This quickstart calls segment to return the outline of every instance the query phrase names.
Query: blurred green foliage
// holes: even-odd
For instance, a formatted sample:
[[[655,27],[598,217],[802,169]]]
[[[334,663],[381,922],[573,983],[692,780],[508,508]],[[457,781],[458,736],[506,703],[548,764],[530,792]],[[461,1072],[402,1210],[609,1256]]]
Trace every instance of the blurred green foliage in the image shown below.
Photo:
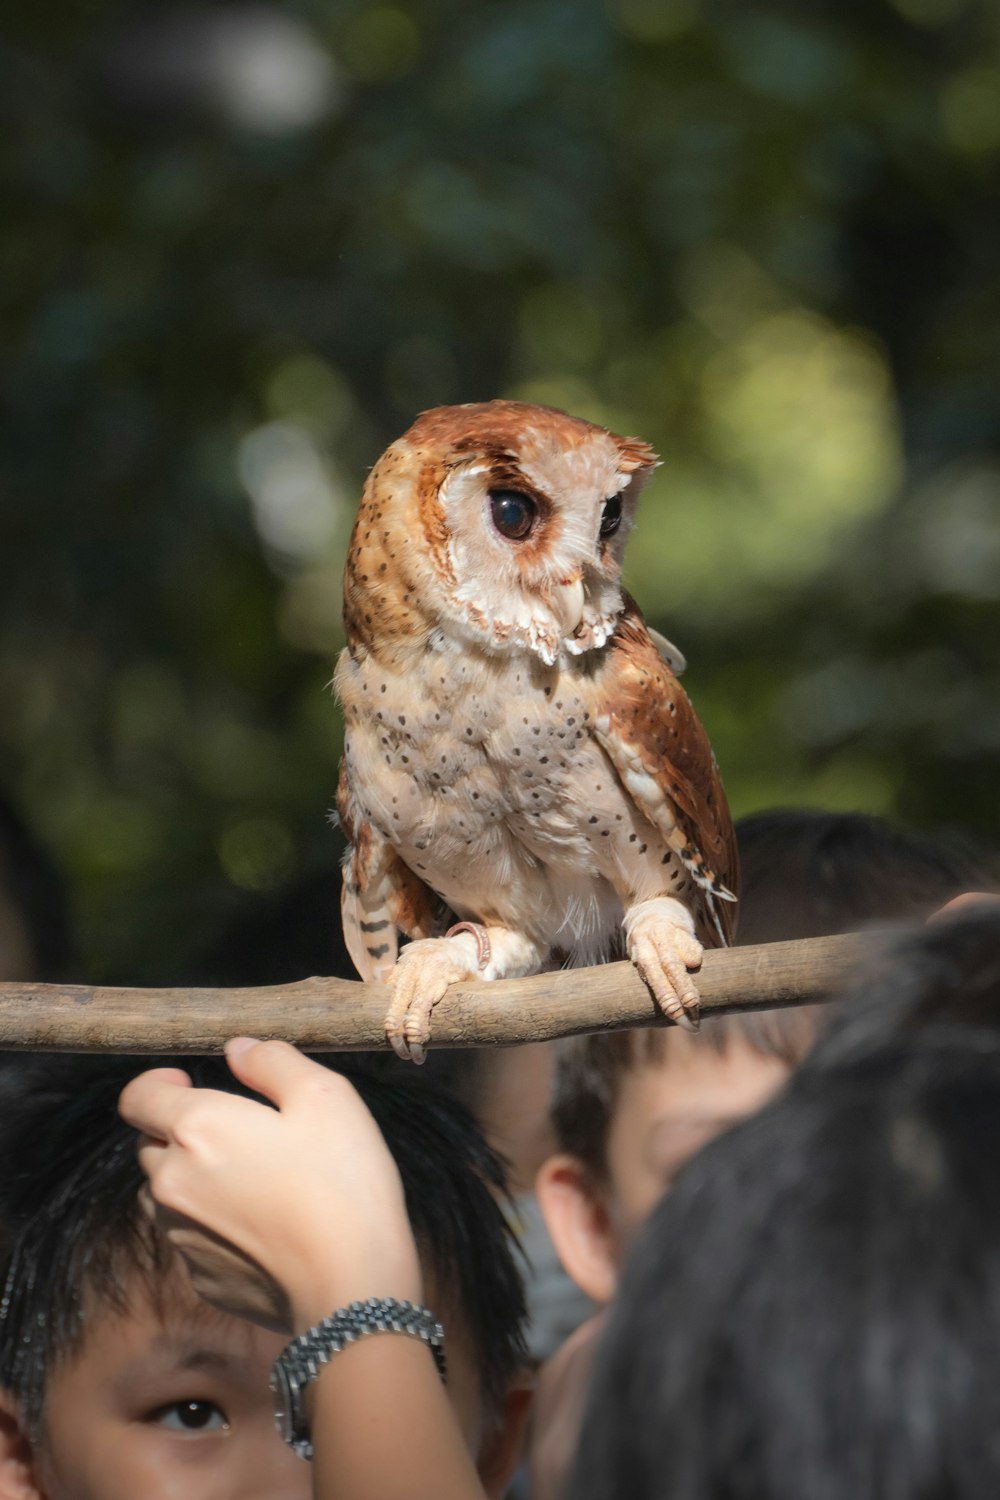
[[[1000,661],[1000,11],[986,0],[406,0],[297,0],[273,5],[11,4],[0,51],[0,141],[7,185],[0,227],[0,300],[4,327],[0,774],[73,879],[86,976],[150,982],[178,972],[255,891],[275,890],[336,858],[328,826],[341,734],[327,687],[340,638],[339,568],[358,490],[378,451],[428,405],[506,395],[550,402],[654,441],[665,464],[648,492],[626,579],[648,615],[688,653],[688,686],[710,730],[737,813],[790,800],[891,812],[924,829],[950,824],[999,841]]]

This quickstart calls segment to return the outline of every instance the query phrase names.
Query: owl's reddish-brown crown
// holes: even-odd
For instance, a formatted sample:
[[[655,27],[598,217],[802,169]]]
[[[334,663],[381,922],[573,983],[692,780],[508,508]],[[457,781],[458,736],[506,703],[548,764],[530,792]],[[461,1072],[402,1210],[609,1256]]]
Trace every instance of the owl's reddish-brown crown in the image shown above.
[[[421,413],[401,439],[418,446],[434,446],[457,453],[472,451],[489,452],[493,447],[514,453],[523,444],[527,431],[571,449],[598,435],[611,439],[619,448],[622,471],[631,473],[640,468],[656,466],[658,458],[652,447],[641,439],[615,435],[606,428],[553,407],[504,399],[432,408]]]

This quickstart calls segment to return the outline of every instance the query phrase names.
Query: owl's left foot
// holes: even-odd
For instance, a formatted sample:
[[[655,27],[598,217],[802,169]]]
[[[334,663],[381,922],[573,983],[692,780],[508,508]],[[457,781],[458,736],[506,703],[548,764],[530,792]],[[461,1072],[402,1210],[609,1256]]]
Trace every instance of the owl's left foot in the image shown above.
[[[703,948],[690,929],[690,918],[681,904],[668,896],[640,903],[627,910],[624,920],[628,954],[651,991],[660,1009],[679,1026],[689,1031],[697,1031],[700,1024],[700,1002],[697,989],[689,971],[698,968],[702,962]]]
[[[488,953],[488,940],[479,924],[461,924],[461,929],[445,937],[413,941],[404,947],[387,981],[392,997],[385,1023],[385,1033],[390,1044],[401,1059],[423,1064],[430,1035],[430,1013],[452,983],[481,976],[484,942]]]

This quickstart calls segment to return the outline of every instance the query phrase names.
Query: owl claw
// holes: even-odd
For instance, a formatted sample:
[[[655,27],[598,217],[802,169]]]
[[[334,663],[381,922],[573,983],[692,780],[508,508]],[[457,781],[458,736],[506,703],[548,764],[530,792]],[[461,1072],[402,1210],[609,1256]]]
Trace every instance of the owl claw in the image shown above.
[[[688,928],[672,920],[668,914],[656,908],[660,902],[643,903],[646,910],[633,909],[626,920],[627,941],[629,956],[650,989],[659,1008],[680,1028],[693,1032],[700,1027],[700,997],[689,970],[699,968],[704,949]]]
[[[403,1021],[390,1017],[386,1018],[385,1027],[386,1038],[396,1055],[403,1061],[414,1061],[419,1064],[425,1060],[425,1054],[422,1048],[418,1048],[420,1055],[414,1057],[414,1052],[405,1036]]]
[[[474,932],[463,931],[444,938],[418,940],[407,945],[402,951],[387,981],[392,996],[385,1024],[386,1038],[399,1058],[421,1064],[425,1060],[432,1010],[452,983],[477,976],[478,948]]]

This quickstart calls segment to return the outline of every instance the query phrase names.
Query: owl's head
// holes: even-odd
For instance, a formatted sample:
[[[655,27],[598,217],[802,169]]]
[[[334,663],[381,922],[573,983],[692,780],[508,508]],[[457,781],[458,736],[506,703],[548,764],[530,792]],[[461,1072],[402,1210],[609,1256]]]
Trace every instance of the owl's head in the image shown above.
[[[578,654],[603,646],[612,633],[623,604],[619,583],[625,542],[634,522],[638,492],[658,461],[650,446],[551,408],[500,400],[486,403],[437,408],[422,414],[402,438],[391,446],[373,470],[355,534],[354,554],[366,535],[396,539],[390,565],[382,566],[371,555],[364,574],[388,606],[390,589],[447,633],[496,651],[527,649],[551,666],[563,650]],[[359,577],[357,564],[348,563],[348,579]]]

